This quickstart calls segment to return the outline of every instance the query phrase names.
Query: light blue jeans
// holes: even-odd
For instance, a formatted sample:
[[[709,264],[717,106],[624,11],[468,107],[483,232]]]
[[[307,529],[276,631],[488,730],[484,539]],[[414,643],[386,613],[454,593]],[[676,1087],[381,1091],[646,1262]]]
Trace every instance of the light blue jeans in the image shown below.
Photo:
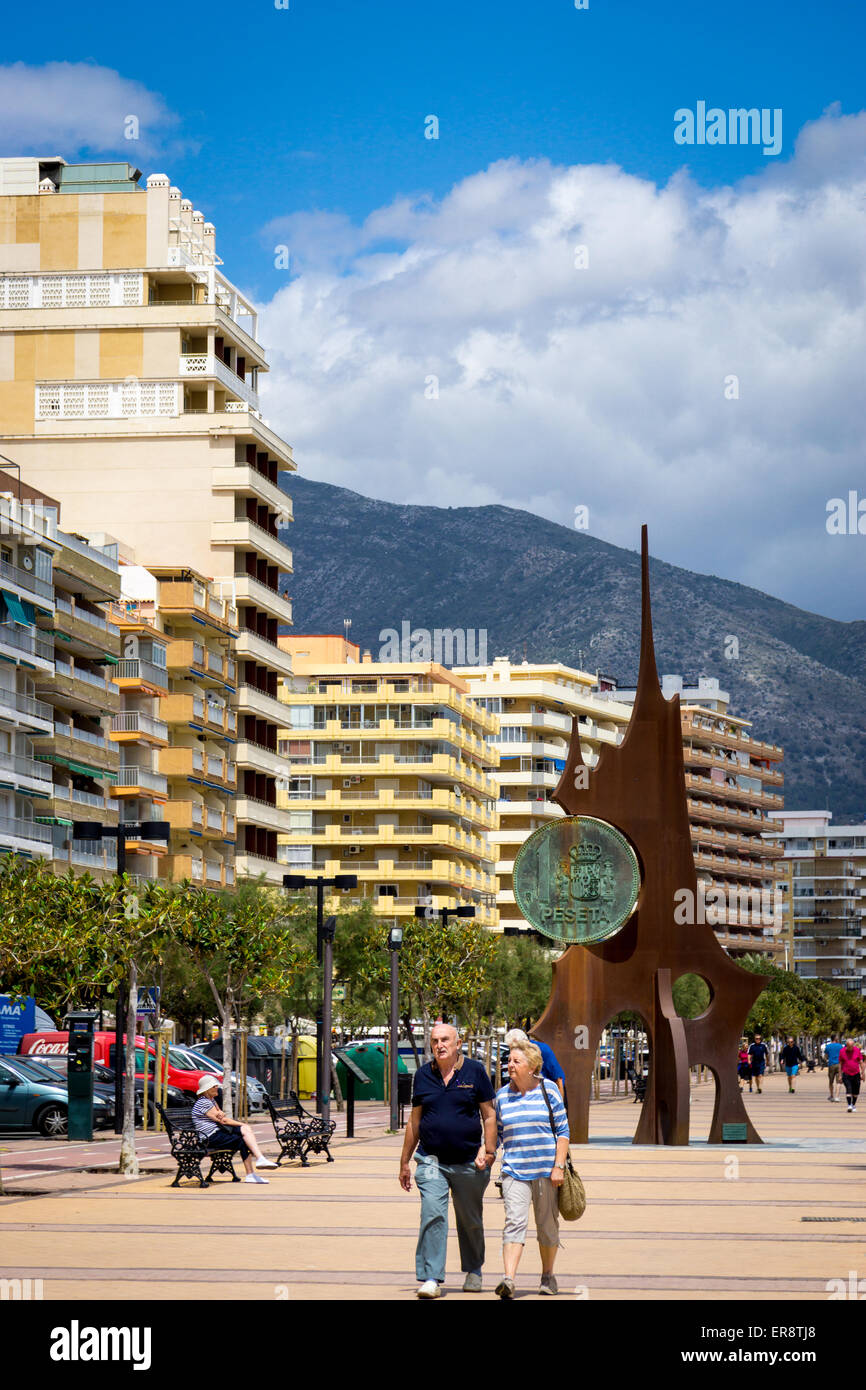
[[[462,1269],[464,1273],[480,1271],[484,1263],[485,1247],[482,1206],[484,1194],[490,1179],[490,1169],[479,1170],[473,1161],[456,1164],[441,1163],[434,1155],[416,1157],[416,1181],[422,1200],[420,1233],[416,1249],[416,1275],[419,1281],[444,1281],[448,1230],[448,1208],[449,1190],[453,1201]]]

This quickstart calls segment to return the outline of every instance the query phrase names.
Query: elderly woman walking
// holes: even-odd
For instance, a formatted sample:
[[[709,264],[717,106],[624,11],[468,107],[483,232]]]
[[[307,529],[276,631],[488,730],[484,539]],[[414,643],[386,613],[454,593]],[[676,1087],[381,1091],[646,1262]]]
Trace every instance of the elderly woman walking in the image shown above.
[[[503,1241],[504,1276],[494,1291],[502,1299],[514,1298],[516,1273],[526,1239],[530,1201],[533,1207],[542,1265],[539,1294],[555,1295],[558,1290],[553,1268],[559,1243],[558,1191],[562,1184],[569,1143],[568,1118],[557,1086],[541,1078],[542,1058],[539,1048],[532,1041],[513,1041],[508,1062],[509,1083],[497,1092],[495,1104],[499,1138],[504,1147],[501,1171],[505,1214]]]

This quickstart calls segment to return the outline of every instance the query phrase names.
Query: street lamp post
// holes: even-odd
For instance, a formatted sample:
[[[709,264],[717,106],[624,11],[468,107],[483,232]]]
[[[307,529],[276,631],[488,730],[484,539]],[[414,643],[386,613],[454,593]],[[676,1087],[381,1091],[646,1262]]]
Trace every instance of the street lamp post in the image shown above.
[[[283,887],[288,890],[316,886],[317,965],[323,966],[322,1002],[317,1009],[316,1028],[316,1108],[326,1123],[330,1119],[330,1059],[333,945],[336,928],[336,917],[324,918],[324,888],[332,886],[345,891],[357,887],[358,879],[354,874],[337,875],[330,879],[320,876],[307,876],[300,874],[283,874]],[[327,1060],[324,1054],[327,1046]]]
[[[117,839],[117,875],[120,882],[126,870],[126,839],[169,840],[170,823],[165,821],[119,822],[117,826],[109,826],[96,822],[72,821],[71,838],[87,841],[100,841],[105,838]],[[125,1026],[124,1018],[127,1006],[126,991],[123,985],[119,985],[116,996],[115,1015],[115,1112],[114,1127],[116,1135],[123,1134],[123,1087],[126,1068],[126,1049],[124,1044]]]
[[[449,917],[468,918],[474,918],[477,910],[471,905],[462,905],[454,909],[445,907],[437,909],[420,906],[415,906],[415,918],[425,920],[431,920],[438,915],[443,925],[447,925]]]
[[[390,1076],[389,1083],[390,1105],[390,1129],[395,1132],[399,1126],[398,1097],[398,1036],[399,1014],[399,975],[398,960],[403,938],[403,927],[393,926],[389,933],[388,945],[391,954],[390,969]]]

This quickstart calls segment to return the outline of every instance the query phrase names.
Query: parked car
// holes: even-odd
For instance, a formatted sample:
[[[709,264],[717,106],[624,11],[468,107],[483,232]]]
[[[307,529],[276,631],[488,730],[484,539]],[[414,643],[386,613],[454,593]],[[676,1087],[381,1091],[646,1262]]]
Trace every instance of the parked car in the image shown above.
[[[18,1051],[20,1056],[29,1057],[66,1056],[68,1052],[68,1032],[27,1033],[21,1038]],[[191,1070],[185,1066],[179,1067],[172,1061],[173,1048],[168,1047],[168,1056],[163,1052],[163,1073],[167,1084],[184,1093],[187,1103],[192,1104],[199,1081],[206,1073],[205,1069]],[[115,1036],[113,1032],[95,1032],[94,1037],[94,1061],[113,1069],[115,1062]],[[135,1063],[136,1077],[143,1081],[145,1061],[145,1040],[141,1035],[135,1038]],[[151,1042],[146,1046],[149,1054],[149,1074],[154,1076],[156,1064],[156,1048]]]
[[[182,1060],[186,1060],[191,1070],[205,1070],[222,1079],[224,1074],[222,1064],[188,1046],[175,1044],[170,1049],[172,1062],[179,1068]],[[247,1075],[246,1082],[249,1110],[256,1113],[265,1109],[266,1088],[253,1076]],[[237,1098],[238,1074],[234,1070],[231,1075],[233,1097]]]
[[[93,1067],[94,1081],[94,1091],[108,1092],[113,1100],[115,1093],[115,1074],[114,1069],[95,1062]],[[38,1065],[51,1071],[65,1079],[68,1072],[68,1060],[66,1056],[40,1056],[38,1058]],[[170,1106],[178,1107],[189,1104],[189,1094],[169,1085],[167,1089],[167,1101]],[[141,1123],[144,1105],[144,1081],[136,1078],[135,1095],[136,1124]],[[148,1124],[150,1128],[155,1124],[156,1114],[153,1097],[153,1087],[151,1083],[148,1088]],[[37,1058],[30,1056],[27,1060],[28,1065],[37,1065]]]
[[[68,1131],[68,1088],[59,1078],[51,1078],[19,1056],[0,1059],[0,1128],[26,1129],[35,1128],[46,1137],[64,1137]],[[106,1125],[114,1122],[114,1099],[94,1092],[93,1107],[94,1125]]]

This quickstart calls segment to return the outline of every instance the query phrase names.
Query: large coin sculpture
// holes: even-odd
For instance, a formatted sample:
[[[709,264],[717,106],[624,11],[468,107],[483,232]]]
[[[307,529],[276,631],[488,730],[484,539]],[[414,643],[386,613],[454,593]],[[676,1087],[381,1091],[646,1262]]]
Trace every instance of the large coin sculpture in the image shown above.
[[[522,846],[514,863],[513,880],[515,897],[523,917],[545,935],[564,942],[586,944],[609,939],[622,928],[635,909],[641,882],[639,862],[631,844],[620,831],[605,821],[593,817],[577,815],[553,821],[532,833]]]

